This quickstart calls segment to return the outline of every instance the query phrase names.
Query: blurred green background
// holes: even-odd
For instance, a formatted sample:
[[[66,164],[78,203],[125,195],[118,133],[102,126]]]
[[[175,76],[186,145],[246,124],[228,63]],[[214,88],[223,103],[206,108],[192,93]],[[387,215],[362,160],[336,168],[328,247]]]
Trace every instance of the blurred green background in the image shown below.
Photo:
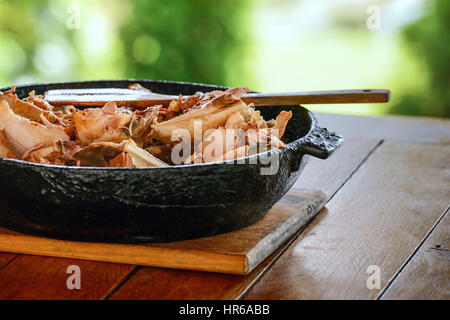
[[[46,0],[0,0],[0,86],[36,82],[123,78],[160,79],[207,83],[230,86],[249,86],[252,90],[269,92],[372,88],[385,88],[393,90],[390,104],[326,105],[310,106],[315,111],[370,115],[397,114],[450,117],[450,0],[444,0],[241,0],[212,1],[208,0],[135,1],[117,0],[78,1]]]

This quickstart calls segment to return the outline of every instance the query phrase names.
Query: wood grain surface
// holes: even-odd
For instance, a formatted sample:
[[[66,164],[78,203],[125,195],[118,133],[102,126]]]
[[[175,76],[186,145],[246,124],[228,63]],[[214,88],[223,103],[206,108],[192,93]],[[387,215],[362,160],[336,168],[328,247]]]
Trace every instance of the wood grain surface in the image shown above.
[[[159,105],[168,106],[171,101],[176,100],[178,96],[174,96],[151,93],[145,90],[135,90],[115,88],[102,88],[100,89],[66,89],[50,90],[45,93],[44,98],[53,105],[101,106],[108,102],[115,101],[117,105],[135,108],[146,108],[151,105]],[[363,89],[361,90],[344,90],[324,91],[302,92],[276,93],[251,93],[243,95],[242,100],[248,104],[252,103],[256,106],[279,106],[309,104],[350,103],[384,103],[389,101],[390,97],[390,90]]]
[[[270,256],[261,263],[249,275],[238,275],[200,272],[185,270],[150,268],[141,268],[127,281],[123,285],[111,291],[108,295],[109,299],[114,300],[149,300],[172,299],[200,300],[231,299],[238,299],[245,295],[246,290],[252,286],[262,274],[266,272],[289,245],[298,235],[299,232],[283,244]]]
[[[294,185],[291,190],[304,189],[321,190],[330,197],[337,191],[343,184],[359,167],[359,166],[381,142],[381,140],[360,138],[356,137],[345,138],[343,146],[329,159],[324,160],[316,158],[312,158],[305,168],[301,176]]]
[[[429,118],[406,116],[352,116],[332,114],[316,113],[319,122],[322,127],[326,127],[343,135],[345,139],[352,137],[384,139],[395,140],[409,142],[420,142],[431,143],[450,144],[450,119]]]
[[[372,299],[376,297],[420,243],[447,207],[450,196],[450,180],[448,179],[450,151],[450,146],[445,146],[405,143],[387,141],[380,146],[332,199],[318,216],[259,282],[250,290],[246,299]],[[378,266],[381,272],[381,289],[371,289],[367,287],[368,267],[373,265]]]
[[[0,253],[0,270],[12,260],[16,257],[16,254],[10,253]]]
[[[394,280],[392,284],[381,297],[383,299],[431,299],[450,300],[450,217],[447,210],[446,214],[423,244],[418,251],[407,264],[398,277]]]
[[[27,300],[30,299],[100,299],[110,291],[117,283],[121,279],[127,276],[135,267],[129,265],[111,264],[71,259],[66,259],[25,255],[20,255],[4,268],[0,271],[0,300],[9,299]],[[67,273],[67,268],[72,265],[79,266],[81,278],[81,289],[68,289],[67,284],[67,280],[71,273]]]
[[[365,89],[359,90],[346,90],[324,91],[300,92],[278,93],[253,93],[245,94],[241,99],[248,104],[252,103],[256,106],[281,106],[307,104],[329,104],[352,103],[387,103],[390,99],[390,90]]]

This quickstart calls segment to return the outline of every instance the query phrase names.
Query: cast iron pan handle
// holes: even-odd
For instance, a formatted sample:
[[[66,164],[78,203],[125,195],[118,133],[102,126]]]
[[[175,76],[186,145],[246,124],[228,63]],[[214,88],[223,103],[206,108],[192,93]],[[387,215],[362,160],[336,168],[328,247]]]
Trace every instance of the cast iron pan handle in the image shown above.
[[[303,152],[310,155],[318,158],[325,159],[329,157],[332,153],[342,145],[344,137],[334,132],[330,132],[325,128],[320,127],[316,125],[312,131],[304,138],[302,149]]]

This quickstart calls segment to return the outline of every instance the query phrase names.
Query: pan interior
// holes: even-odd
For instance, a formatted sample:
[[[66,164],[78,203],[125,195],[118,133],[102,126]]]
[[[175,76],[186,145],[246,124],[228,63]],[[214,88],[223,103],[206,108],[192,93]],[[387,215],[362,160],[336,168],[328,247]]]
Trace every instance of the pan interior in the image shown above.
[[[106,80],[78,82],[56,83],[41,84],[18,86],[16,89],[16,93],[20,99],[26,98],[33,89],[36,94],[44,94],[45,91],[52,89],[71,89],[94,88],[126,88],[131,84],[138,83],[154,92],[171,95],[179,95],[177,94],[188,95],[194,94],[197,92],[206,92],[214,90],[225,90],[228,88],[219,86],[189,83],[167,81],[145,80]],[[292,142],[306,135],[311,130],[312,124],[312,120],[307,109],[297,106],[285,106],[281,107],[277,106],[270,107],[260,107],[255,109],[260,110],[262,115],[266,120],[275,119],[281,110],[292,111],[293,115],[286,129],[284,142]],[[10,88],[2,88],[0,91],[5,91]]]

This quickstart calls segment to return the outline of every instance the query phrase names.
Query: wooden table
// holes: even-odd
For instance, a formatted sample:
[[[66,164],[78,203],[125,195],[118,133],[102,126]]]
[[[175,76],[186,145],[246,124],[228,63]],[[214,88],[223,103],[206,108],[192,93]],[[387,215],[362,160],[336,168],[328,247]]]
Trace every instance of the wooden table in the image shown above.
[[[406,117],[365,117],[319,114],[318,118],[321,125],[345,135],[344,146],[328,160],[312,159],[294,188],[321,189],[331,197],[326,206],[304,231],[294,237],[247,276],[241,276],[152,268],[88,261],[0,253],[0,299],[450,299],[450,217],[448,213],[450,198],[450,120]],[[81,270],[81,289],[69,290],[66,285],[69,265],[78,265]]]

